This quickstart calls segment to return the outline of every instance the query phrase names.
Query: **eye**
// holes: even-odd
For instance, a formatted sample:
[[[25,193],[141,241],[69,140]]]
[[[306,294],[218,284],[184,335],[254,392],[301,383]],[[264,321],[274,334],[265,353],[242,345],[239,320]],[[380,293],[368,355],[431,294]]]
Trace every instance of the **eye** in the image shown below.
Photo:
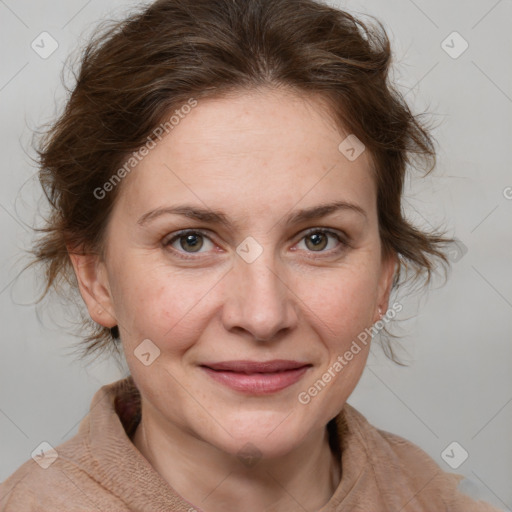
[[[196,253],[206,253],[215,247],[215,245],[207,234],[200,230],[184,230],[174,234],[171,238],[163,242],[164,247],[170,247],[174,253],[183,258],[194,258],[194,256],[187,256],[188,254],[192,255]],[[304,235],[298,244],[300,249],[304,251],[300,244],[304,243],[306,252],[317,253],[335,254],[350,246],[342,235],[330,230],[318,228],[313,228]]]
[[[197,230],[191,230],[187,231],[183,231],[176,234],[171,238],[163,243],[165,247],[171,246],[176,252],[183,254],[184,253],[191,254],[201,252],[206,252],[209,250],[207,240],[211,245],[210,250],[214,244],[206,234]],[[206,246],[206,251],[202,251],[200,250]]]
[[[332,231],[323,229],[316,228],[307,232],[305,236],[302,238],[300,243],[304,242],[306,249],[311,252],[336,252],[348,246],[347,242],[341,239],[340,235]],[[328,250],[324,249],[328,248]]]

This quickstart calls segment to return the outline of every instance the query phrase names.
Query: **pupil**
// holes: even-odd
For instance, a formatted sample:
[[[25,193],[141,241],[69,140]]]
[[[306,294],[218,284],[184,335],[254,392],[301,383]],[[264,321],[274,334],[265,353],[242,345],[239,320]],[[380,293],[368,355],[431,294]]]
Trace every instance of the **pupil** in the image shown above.
[[[185,238],[186,242],[185,242],[189,249],[191,248],[194,252],[198,250],[202,247],[202,243],[200,240],[200,235],[194,234],[189,234],[191,235],[187,235],[183,238]],[[183,244],[182,245],[183,250],[188,248],[186,247],[185,248]]]
[[[313,247],[317,248],[322,245],[322,249],[325,245],[325,235],[322,233],[317,233],[309,236],[309,241],[311,241],[313,245]]]

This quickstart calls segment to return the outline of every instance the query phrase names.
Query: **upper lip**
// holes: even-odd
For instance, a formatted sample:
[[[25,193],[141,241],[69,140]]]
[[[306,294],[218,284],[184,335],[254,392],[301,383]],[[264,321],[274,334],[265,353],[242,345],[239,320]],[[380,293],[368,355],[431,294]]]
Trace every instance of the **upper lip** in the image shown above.
[[[230,371],[238,373],[272,373],[281,371],[292,370],[308,366],[312,364],[289,360],[274,360],[261,362],[244,360],[235,360],[233,361],[228,361],[202,364],[201,366],[209,368],[218,371]]]

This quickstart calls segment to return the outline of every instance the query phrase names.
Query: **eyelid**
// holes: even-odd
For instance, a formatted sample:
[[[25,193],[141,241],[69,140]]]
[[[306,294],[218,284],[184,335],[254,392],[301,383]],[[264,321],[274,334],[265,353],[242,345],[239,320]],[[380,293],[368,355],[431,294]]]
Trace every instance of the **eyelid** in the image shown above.
[[[187,228],[174,232],[163,238],[163,243],[167,245],[179,238],[188,234],[194,234],[196,233],[201,234],[207,237],[211,240],[210,235],[211,231],[200,228]]]
[[[310,234],[317,233],[319,232],[332,235],[338,238],[339,241],[348,245],[351,238],[343,231],[336,229],[332,228],[320,227],[313,228],[309,228],[302,232],[301,239]]]

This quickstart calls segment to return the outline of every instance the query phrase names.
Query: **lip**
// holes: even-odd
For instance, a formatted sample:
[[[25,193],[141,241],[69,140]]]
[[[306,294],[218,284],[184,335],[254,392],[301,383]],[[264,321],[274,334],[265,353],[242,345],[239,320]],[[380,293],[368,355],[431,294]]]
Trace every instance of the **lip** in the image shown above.
[[[269,394],[278,392],[298,382],[312,365],[308,363],[286,360],[273,360],[264,362],[250,361],[229,361],[203,364],[199,367],[204,371],[213,379],[236,391],[253,394]]]

